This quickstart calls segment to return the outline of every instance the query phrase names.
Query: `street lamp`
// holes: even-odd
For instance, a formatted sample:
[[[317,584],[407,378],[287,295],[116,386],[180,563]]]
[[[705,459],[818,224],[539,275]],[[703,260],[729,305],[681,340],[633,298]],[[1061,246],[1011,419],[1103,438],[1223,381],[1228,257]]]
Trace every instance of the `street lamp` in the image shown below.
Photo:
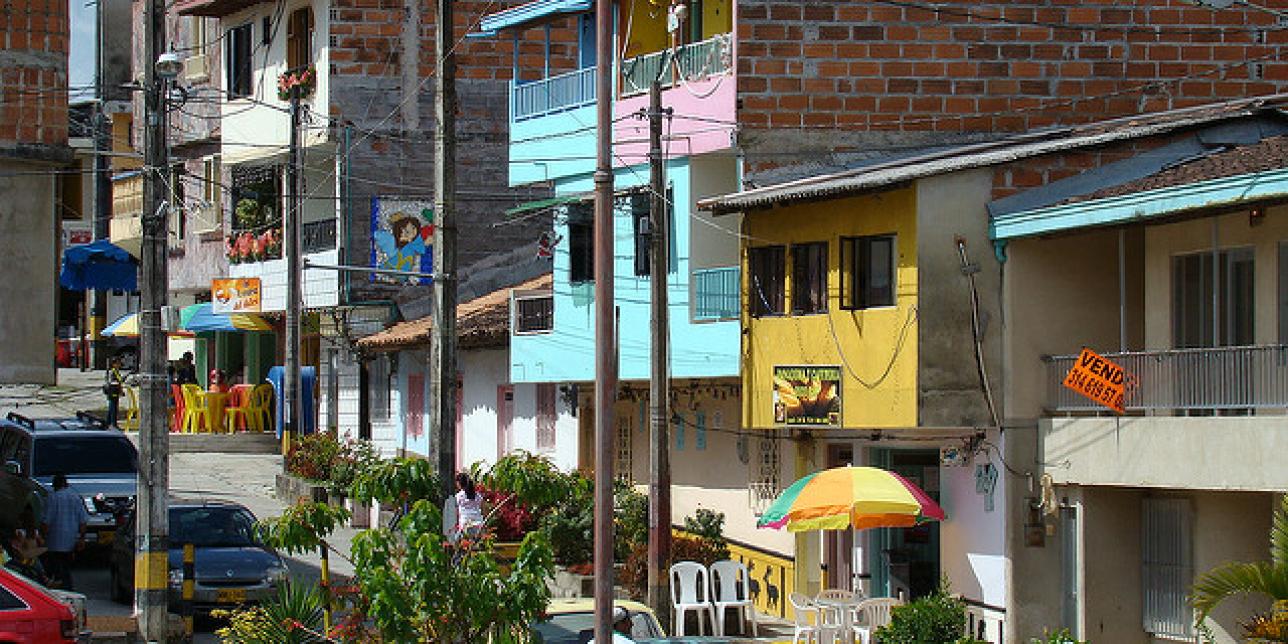
[[[161,54],[155,63],[155,71],[162,81],[173,81],[183,70],[184,64],[184,60],[180,55],[172,51]]]

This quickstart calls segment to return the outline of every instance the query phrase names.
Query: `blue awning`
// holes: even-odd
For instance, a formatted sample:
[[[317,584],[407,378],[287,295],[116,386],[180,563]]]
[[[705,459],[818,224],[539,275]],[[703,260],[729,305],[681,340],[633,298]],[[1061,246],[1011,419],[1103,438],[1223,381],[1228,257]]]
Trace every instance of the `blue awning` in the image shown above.
[[[544,21],[561,15],[580,13],[591,10],[594,5],[594,0],[535,0],[528,3],[485,16],[480,20],[479,32],[470,36],[493,35],[503,29],[528,26],[534,23]]]
[[[133,257],[126,251],[106,240],[100,240],[91,243],[71,246],[65,250],[59,280],[63,287],[73,290],[121,290],[132,292],[137,290],[137,265]]]

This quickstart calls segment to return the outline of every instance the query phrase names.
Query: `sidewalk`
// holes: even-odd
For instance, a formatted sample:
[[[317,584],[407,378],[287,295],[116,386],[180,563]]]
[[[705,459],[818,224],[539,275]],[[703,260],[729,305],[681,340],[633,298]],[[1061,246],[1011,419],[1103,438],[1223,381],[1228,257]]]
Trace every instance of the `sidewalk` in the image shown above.
[[[100,411],[106,409],[107,402],[102,390],[105,379],[105,372],[101,370],[81,371],[75,368],[59,368],[57,372],[57,385],[18,384],[0,385],[0,415],[14,412],[33,418],[71,417],[78,411]]]

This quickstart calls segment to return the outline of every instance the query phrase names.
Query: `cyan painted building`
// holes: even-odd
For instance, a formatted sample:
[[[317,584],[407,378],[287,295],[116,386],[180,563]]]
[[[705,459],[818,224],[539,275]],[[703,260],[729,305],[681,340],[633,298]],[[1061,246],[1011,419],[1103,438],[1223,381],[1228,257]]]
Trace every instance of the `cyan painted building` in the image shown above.
[[[673,212],[673,257],[668,275],[673,378],[737,377],[739,370],[737,231],[727,220],[711,221],[707,215],[695,213],[692,205],[697,197],[722,192],[719,188],[735,182],[732,164],[722,160],[679,158],[667,164],[667,175],[675,208]],[[573,260],[577,209],[590,207],[588,202],[563,204],[555,216],[553,319],[552,331],[541,333],[515,333],[511,339],[511,382],[573,382],[594,380],[594,281],[574,281]],[[648,379],[650,366],[650,277],[636,275],[636,245],[634,203],[647,203],[647,192],[634,199],[628,194],[616,199],[614,223],[615,302],[620,312],[620,379],[627,380]],[[647,166],[617,169],[615,183],[619,193],[648,182]],[[592,191],[592,177],[584,175],[556,183],[559,195],[580,195]],[[698,185],[708,187],[701,196],[695,193]]]
[[[613,62],[615,199],[614,230],[615,302],[620,312],[619,376],[623,381],[648,379],[650,368],[650,278],[638,265],[637,248],[647,253],[647,237],[638,234],[639,219],[648,209],[647,121],[637,116],[647,104],[647,84],[657,76],[664,82],[663,105],[676,114],[666,125],[666,179],[672,204],[671,265],[668,270],[672,378],[731,378],[739,376],[739,220],[727,217],[717,220],[695,208],[697,199],[736,191],[739,186],[739,163],[731,152],[736,118],[729,13],[724,3],[715,2],[709,18],[697,25],[680,48],[670,51],[664,16],[640,9],[619,10],[614,22],[618,31],[631,33],[623,60]],[[516,38],[545,35],[542,70],[521,68],[517,57],[510,98],[510,184],[553,182],[560,203],[542,205],[554,209],[553,290],[549,304],[535,304],[544,313],[538,328],[525,331],[521,323],[514,326],[510,355],[510,382],[586,382],[594,379],[595,324],[590,213],[596,150],[594,24],[592,3],[575,0],[539,0],[483,18],[480,29],[489,35],[504,31]]]

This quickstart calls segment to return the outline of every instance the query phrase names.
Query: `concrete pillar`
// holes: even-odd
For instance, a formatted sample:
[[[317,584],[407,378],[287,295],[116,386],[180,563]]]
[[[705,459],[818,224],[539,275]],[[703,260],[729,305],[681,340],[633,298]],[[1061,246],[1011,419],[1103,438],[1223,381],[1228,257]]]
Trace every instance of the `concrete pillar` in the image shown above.
[[[56,379],[54,364],[58,261],[56,247],[58,216],[55,206],[56,176],[39,174],[47,166],[0,159],[0,256],[7,266],[14,267],[0,282],[0,384],[23,383],[54,384]]]

